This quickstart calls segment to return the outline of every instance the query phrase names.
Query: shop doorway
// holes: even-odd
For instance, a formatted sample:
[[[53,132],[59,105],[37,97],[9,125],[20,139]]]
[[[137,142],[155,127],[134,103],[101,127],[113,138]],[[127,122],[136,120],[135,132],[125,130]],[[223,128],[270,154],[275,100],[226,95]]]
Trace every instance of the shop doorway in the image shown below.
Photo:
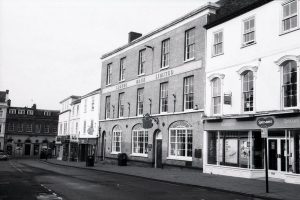
[[[103,160],[105,159],[105,155],[106,143],[106,139],[105,135],[106,137],[106,132],[104,131],[102,132],[101,143],[101,149],[100,160],[104,161]]]
[[[284,173],[288,171],[289,161],[289,140],[284,138],[268,138],[268,152],[269,158],[268,156],[269,170],[269,175],[270,177],[279,178],[283,178]]]
[[[25,156],[30,156],[31,146],[31,144],[25,144],[25,153],[24,151]]]
[[[162,133],[159,129],[154,132],[154,142],[153,140],[154,148],[153,146],[154,153],[153,151],[154,155],[154,167],[157,168],[162,168]]]

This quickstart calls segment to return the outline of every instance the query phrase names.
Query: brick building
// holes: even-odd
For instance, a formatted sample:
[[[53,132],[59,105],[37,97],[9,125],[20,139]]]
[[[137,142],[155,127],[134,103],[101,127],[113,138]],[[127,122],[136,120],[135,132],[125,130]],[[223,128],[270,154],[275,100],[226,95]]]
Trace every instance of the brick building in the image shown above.
[[[48,149],[48,154],[55,155],[55,138],[57,135],[57,131],[58,117],[59,111],[53,110],[37,109],[35,103],[31,108],[23,107],[13,107],[9,106],[7,110],[5,132],[5,149],[8,154],[17,157],[21,157],[25,156],[30,157],[39,157],[42,151],[46,152]]]
[[[204,109],[205,59],[206,32],[202,25],[206,24],[208,14],[214,13],[217,5],[209,3],[163,26],[143,36],[133,32],[129,33],[129,40],[127,44],[102,56],[102,65],[101,86],[102,90],[100,114],[101,142],[101,156],[106,159],[116,159],[119,152],[126,153],[130,162],[142,162],[156,167],[169,166],[184,166],[202,168],[202,134],[203,130],[201,118]],[[153,127],[148,129],[143,128],[142,120],[145,114],[151,114]]]

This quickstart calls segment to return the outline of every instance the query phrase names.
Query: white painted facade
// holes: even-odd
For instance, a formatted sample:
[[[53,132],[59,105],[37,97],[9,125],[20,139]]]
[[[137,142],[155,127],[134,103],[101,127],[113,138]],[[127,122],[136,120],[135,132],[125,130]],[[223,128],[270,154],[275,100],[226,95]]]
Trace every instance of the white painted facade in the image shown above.
[[[296,30],[285,34],[281,31],[282,25],[281,26],[282,6],[283,0],[280,0],[271,2],[240,16],[212,28],[207,30],[207,65],[206,69],[207,75],[205,114],[212,117],[211,102],[211,90],[210,77],[220,74],[224,75],[222,82],[221,93],[232,93],[232,105],[227,105],[221,104],[221,115],[236,114],[243,114],[241,98],[242,85],[239,70],[245,67],[256,68],[254,83],[254,112],[278,110],[283,110],[281,98],[281,67],[276,62],[285,56],[291,56],[298,61],[298,73],[299,71],[299,64],[300,48],[300,30]],[[242,32],[243,20],[255,16],[255,44],[244,47],[242,45]],[[223,29],[223,44],[224,50],[222,55],[216,56],[212,56],[213,37],[213,33]],[[298,109],[300,104],[298,91]],[[300,18],[298,14],[298,27]],[[299,14],[299,2],[298,4],[298,12]]]
[[[100,90],[98,90],[81,97],[80,108],[80,112],[79,133],[79,138],[97,138],[99,133],[99,123],[100,103]]]
[[[247,130],[241,126],[234,127],[238,124],[244,124],[235,118],[252,115],[257,117],[282,112],[293,112],[292,110],[300,108],[300,89],[299,85],[300,75],[300,67],[300,1],[297,0],[297,27],[287,32],[283,32],[282,19],[283,21],[283,5],[293,1],[277,0],[266,4],[208,29],[207,34],[206,79],[205,113],[208,118],[213,119],[213,118],[222,120],[214,123],[220,127],[220,130],[205,129],[204,134],[204,159],[203,172],[208,173],[249,178],[253,178],[264,177],[264,170],[253,168],[253,160],[250,160],[246,168],[221,165],[221,158],[216,157],[216,164],[208,164],[209,144],[209,139],[211,132],[215,131],[218,139],[216,152],[220,151],[219,139],[222,131],[227,132],[232,130],[248,132],[248,141],[251,148],[253,148],[253,138],[252,131],[260,131],[259,127],[255,123],[249,122],[253,128]],[[297,62],[297,106],[293,107],[284,107],[283,101],[282,72],[282,65],[286,60],[291,60]],[[282,178],[285,182],[296,183],[300,183],[300,176],[294,172],[292,168],[296,159],[293,147],[295,139],[291,137],[292,127],[300,128],[300,124],[294,124],[290,126],[286,123],[286,127],[276,127],[276,129],[285,132],[285,136],[278,137],[278,146],[281,140],[289,143],[289,151],[291,154],[287,156],[282,154],[282,158],[288,157],[286,166],[289,170],[271,172],[271,176],[276,174],[275,178]],[[242,74],[247,71],[253,71],[254,90],[253,111],[244,112],[243,101],[243,97]],[[243,39],[244,21],[250,18],[255,18],[255,38],[254,42],[246,46],[243,43]],[[221,81],[221,104],[219,113],[214,114],[213,110],[212,95],[212,81],[219,77]],[[220,31],[223,31],[223,52],[218,55],[214,55],[213,49],[214,41],[214,34]],[[225,104],[224,102],[225,95],[231,96],[231,103]],[[299,118],[289,118],[285,122],[297,121]],[[281,118],[284,123],[285,119],[281,117],[278,121],[278,125]],[[268,141],[276,137],[272,138],[268,137]],[[270,152],[269,146],[267,151]],[[280,165],[279,159],[277,164]]]

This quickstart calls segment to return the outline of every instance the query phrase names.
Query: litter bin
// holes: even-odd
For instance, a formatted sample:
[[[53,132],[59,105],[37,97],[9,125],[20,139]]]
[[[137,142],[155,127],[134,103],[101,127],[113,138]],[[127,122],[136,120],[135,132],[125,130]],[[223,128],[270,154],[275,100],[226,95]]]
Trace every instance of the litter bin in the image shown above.
[[[89,167],[93,167],[94,165],[94,157],[95,156],[91,155],[87,157],[86,162],[86,166]]]
[[[126,166],[127,164],[127,157],[126,153],[119,153],[118,156],[118,166]]]

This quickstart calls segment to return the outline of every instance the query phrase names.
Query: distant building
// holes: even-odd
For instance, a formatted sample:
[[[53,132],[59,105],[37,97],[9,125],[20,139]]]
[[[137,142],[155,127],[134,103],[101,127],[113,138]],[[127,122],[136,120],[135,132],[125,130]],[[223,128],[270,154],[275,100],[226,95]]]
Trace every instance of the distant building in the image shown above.
[[[99,121],[99,117],[100,95],[100,89],[95,90],[87,94],[82,96],[71,96],[61,101],[62,109],[59,118],[58,130],[59,130],[56,144],[57,144],[60,151],[58,159],[73,161],[77,160],[81,161],[85,161],[87,155],[96,155],[98,141],[99,131],[98,125]]]
[[[207,21],[208,15],[214,13],[217,8],[217,4],[209,3],[145,35],[129,32],[129,43],[102,56],[102,65],[101,86],[102,90],[101,101],[100,123],[101,131],[101,155],[103,159],[116,160],[118,153],[126,153],[130,162],[141,163],[156,167],[169,166],[176,166],[202,168],[202,140],[203,127],[201,119],[204,109],[205,69],[205,59],[206,31],[203,27]],[[150,122],[148,127],[144,127],[143,120]],[[147,113],[151,118],[144,118]]]
[[[5,90],[7,91],[0,91],[0,150],[4,150],[4,139],[5,129],[6,115],[7,109],[9,102],[8,98],[9,90]]]
[[[60,102],[61,106],[61,109],[59,114],[58,129],[58,134],[56,140],[56,145],[58,153],[58,159],[61,160],[69,160],[70,158],[70,153],[72,144],[70,143],[74,143],[74,145],[77,145],[77,138],[71,138],[70,135],[70,131],[71,111],[71,103],[80,98],[80,96],[74,96],[74,95],[66,98]]]
[[[55,110],[37,109],[35,103],[31,108],[23,107],[15,107],[9,106],[7,109],[6,121],[5,132],[5,149],[7,153],[13,156],[18,157],[39,157],[42,152],[47,152],[48,150],[48,155],[52,155],[52,156],[56,154],[55,147],[55,138],[57,135],[57,131],[58,117],[59,111]]]

